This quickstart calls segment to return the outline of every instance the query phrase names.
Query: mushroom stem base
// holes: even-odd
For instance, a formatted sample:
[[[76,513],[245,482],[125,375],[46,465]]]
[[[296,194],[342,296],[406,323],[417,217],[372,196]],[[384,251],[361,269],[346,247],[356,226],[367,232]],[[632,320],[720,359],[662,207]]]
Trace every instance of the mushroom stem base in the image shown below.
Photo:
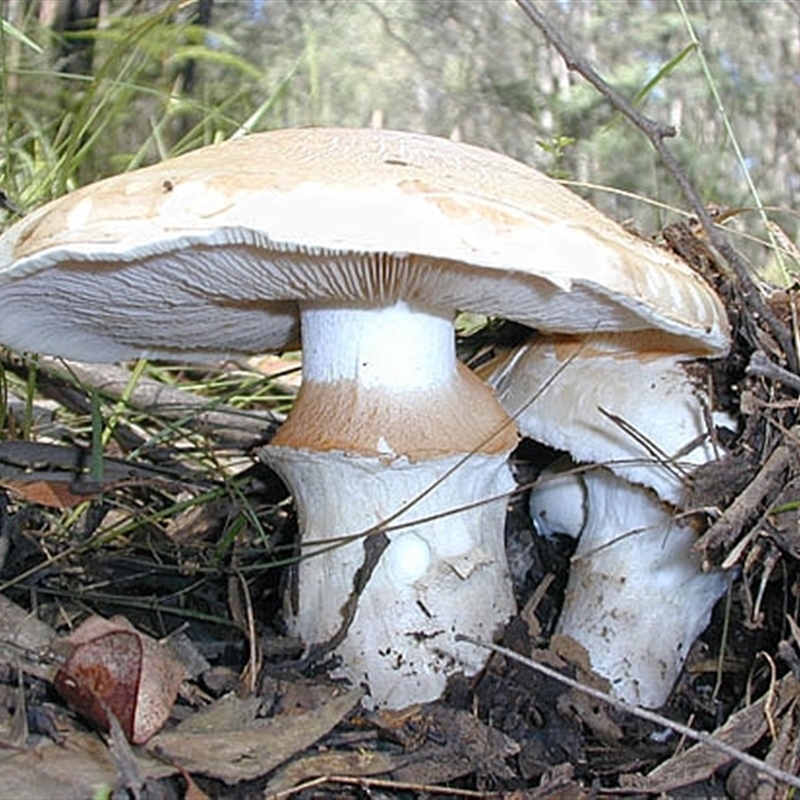
[[[455,639],[458,634],[491,641],[515,611],[503,540],[506,495],[514,486],[505,455],[472,454],[418,462],[349,455],[338,451],[323,452],[274,446],[262,450],[262,458],[276,469],[294,491],[302,537],[302,557],[297,566],[297,591],[289,594],[286,612],[289,627],[309,646],[329,641],[343,624],[341,612],[353,592],[353,580],[365,558],[365,531],[383,530],[389,541],[357,602],[357,609],[344,639],[334,652],[342,660],[336,674],[370,687],[370,706],[398,708],[439,698],[451,674],[473,675],[483,667],[488,652]]]
[[[673,513],[648,490],[632,484],[601,468],[584,474],[587,513],[573,562],[557,632],[571,637],[586,647],[593,669],[610,680],[614,694],[622,700],[653,709],[665,704],[693,643],[708,625],[714,605],[728,585],[725,572],[703,573],[691,547],[698,538],[695,529],[676,520]],[[534,489],[532,504],[538,503]]]

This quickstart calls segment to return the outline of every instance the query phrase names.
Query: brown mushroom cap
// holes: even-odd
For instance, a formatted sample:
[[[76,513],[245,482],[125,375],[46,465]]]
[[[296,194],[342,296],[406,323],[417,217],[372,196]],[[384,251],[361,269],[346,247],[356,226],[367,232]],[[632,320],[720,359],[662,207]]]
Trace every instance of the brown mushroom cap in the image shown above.
[[[273,131],[208,147],[159,164],[89,185],[47,205],[15,224],[0,240],[0,340],[8,346],[94,360],[113,360],[144,355],[194,357],[278,349],[297,338],[297,302],[389,303],[398,300],[512,318],[545,332],[663,329],[714,355],[728,347],[724,309],[708,286],[682,262],[657,246],[632,236],[553,180],[514,160],[486,150],[425,135],[378,130],[301,129]]]

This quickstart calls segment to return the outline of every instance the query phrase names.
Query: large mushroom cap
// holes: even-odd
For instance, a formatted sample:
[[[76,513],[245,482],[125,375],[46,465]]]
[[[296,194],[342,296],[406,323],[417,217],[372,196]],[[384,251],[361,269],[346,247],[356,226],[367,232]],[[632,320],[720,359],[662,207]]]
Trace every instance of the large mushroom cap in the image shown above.
[[[139,356],[203,358],[214,355],[277,349],[296,339],[299,300],[391,303],[400,298],[425,306],[435,297],[437,306],[508,317],[544,331],[664,330],[714,354],[727,348],[726,316],[714,293],[682,262],[653,245],[626,233],[572,193],[527,166],[490,151],[424,135],[376,130],[303,129],[274,131],[216,145],[146,168],[89,185],[45,206],[12,227],[0,240],[0,341],[11,347],[95,360],[114,360]]]

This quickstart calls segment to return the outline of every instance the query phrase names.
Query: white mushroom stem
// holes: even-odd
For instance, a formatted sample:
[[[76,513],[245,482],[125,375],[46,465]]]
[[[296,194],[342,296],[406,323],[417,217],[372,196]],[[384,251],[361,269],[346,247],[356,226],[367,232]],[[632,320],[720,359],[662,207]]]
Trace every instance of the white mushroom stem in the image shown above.
[[[394,391],[423,390],[450,381],[456,366],[452,315],[415,308],[402,301],[392,305],[375,308],[367,305],[347,307],[306,304],[301,310],[303,345],[304,381],[309,382],[332,383],[339,381],[354,381],[363,389],[381,392]]]
[[[296,601],[288,611],[289,624],[308,646],[328,642],[343,623],[342,611],[354,592],[354,577],[365,560],[365,535],[387,526],[388,544],[359,599],[357,610],[346,637],[334,652],[342,659],[340,674],[370,687],[372,706],[398,708],[439,698],[451,673],[475,674],[485,662],[485,654],[454,639],[457,633],[490,640],[515,611],[504,550],[505,495],[514,487],[506,459],[516,440],[515,429],[489,390],[456,360],[451,315],[398,303],[383,308],[310,306],[301,311],[304,381],[291,415],[263,455],[291,487],[297,504],[303,557],[298,565]]]
[[[586,647],[593,669],[610,680],[616,697],[651,709],[664,705],[694,641],[708,625],[713,606],[726,588],[726,576],[723,572],[703,573],[690,549],[698,536],[692,527],[677,520],[671,510],[657,499],[654,493],[599,467],[581,475],[569,474],[546,477],[530,498],[533,519],[544,530],[554,533],[563,521],[570,530],[557,531],[580,537],[572,565],[557,632],[571,637]],[[583,500],[583,508],[574,509],[574,502]]]
[[[496,497],[513,489],[504,456],[480,454],[460,465],[461,456],[418,462],[354,456],[335,451],[324,453],[271,447],[269,457],[293,489],[304,540],[303,557],[297,568],[297,606],[289,613],[290,627],[307,645],[328,641],[344,622],[341,611],[353,590],[353,578],[365,559],[364,536],[342,544],[337,537],[374,528],[443,477],[441,485],[392,522],[388,533],[389,543],[360,598],[354,618],[343,643],[334,651],[343,661],[337,674],[370,686],[370,705],[395,708],[433,700],[442,695],[449,674],[474,675],[485,664],[485,651],[454,641],[458,632],[490,642],[514,611],[502,535],[506,503],[502,498],[462,512],[454,511],[479,498]],[[458,476],[446,477],[455,468]]]
[[[559,531],[581,537],[558,630],[583,643],[597,672],[608,678],[619,697],[654,708],[664,703],[695,636],[700,634],[726,581],[724,574],[704,574],[690,553],[698,531],[677,521],[670,510],[683,504],[686,481],[693,469],[717,457],[717,445],[707,427],[712,405],[705,369],[679,341],[656,331],[633,334],[597,334],[587,337],[541,336],[516,351],[509,362],[495,368],[492,380],[505,407],[514,415],[524,435],[570,455],[579,464],[598,465],[582,478],[573,474],[543,481],[531,496],[538,528],[544,533]]]

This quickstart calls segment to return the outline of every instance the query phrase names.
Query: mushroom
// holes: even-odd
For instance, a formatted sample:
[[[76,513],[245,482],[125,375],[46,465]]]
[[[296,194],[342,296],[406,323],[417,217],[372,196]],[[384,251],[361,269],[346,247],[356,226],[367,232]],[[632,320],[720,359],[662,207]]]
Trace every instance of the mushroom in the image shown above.
[[[562,533],[579,538],[556,631],[573,638],[586,648],[594,670],[608,679],[618,698],[650,708],[664,705],[693,643],[708,624],[714,605],[728,584],[725,571],[702,572],[692,547],[698,536],[692,518],[679,515],[691,470],[720,456],[707,422],[731,425],[730,418],[712,412],[703,365],[691,357],[703,354],[657,331],[645,334],[591,335],[587,337],[540,337],[522,346],[492,378],[500,400],[515,417],[524,435],[571,455],[544,472],[531,494],[530,505],[534,524],[543,535]]]
[[[294,409],[262,456],[287,482],[296,498],[303,554],[286,608],[288,623],[311,650],[327,644],[341,661],[337,674],[368,684],[374,706],[398,707],[439,697],[452,673],[475,674],[485,662],[486,651],[456,638],[458,634],[489,640],[515,611],[503,544],[504,496],[514,487],[506,457],[516,443],[517,431],[489,389],[456,360],[452,322],[457,309],[510,318],[545,331],[660,330],[715,353],[727,347],[726,322],[716,295],[678,259],[622,230],[573,194],[525,165],[493,152],[428,136],[382,130],[279,130],[220,144],[82,188],[33,212],[0,238],[0,339],[10,347],[90,360],[117,360],[143,356],[202,360],[225,354],[281,350],[302,334],[303,381]]]

